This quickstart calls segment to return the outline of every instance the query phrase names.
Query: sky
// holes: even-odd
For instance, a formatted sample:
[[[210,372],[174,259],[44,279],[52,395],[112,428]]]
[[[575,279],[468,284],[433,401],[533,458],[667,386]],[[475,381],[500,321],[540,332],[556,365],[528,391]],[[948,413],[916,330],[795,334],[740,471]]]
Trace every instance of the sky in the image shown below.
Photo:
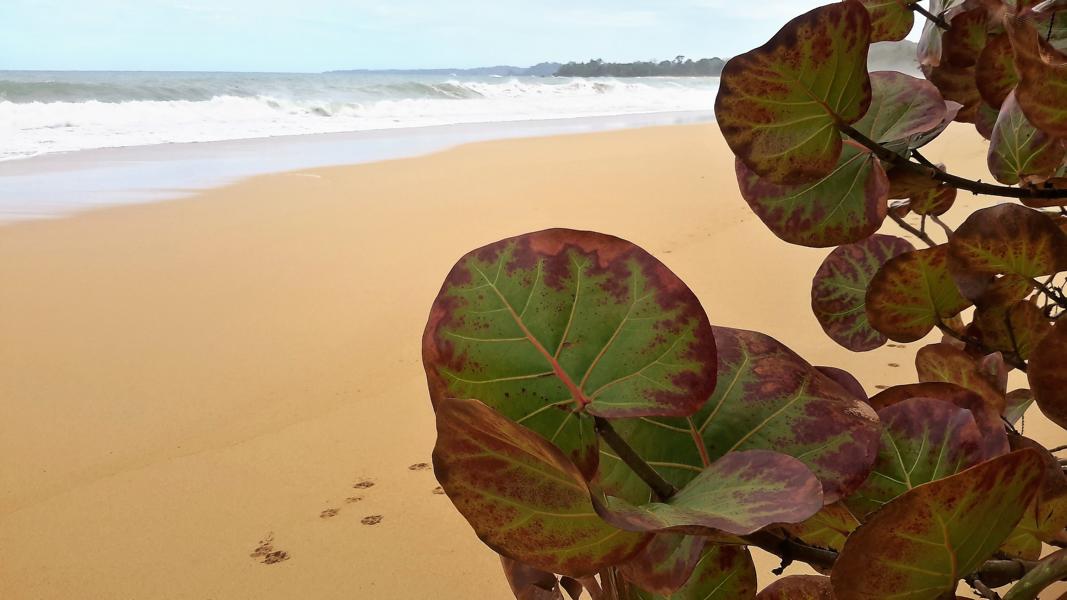
[[[176,0],[0,0],[0,70],[177,70],[311,72],[351,68],[456,68],[504,64],[526,66],[545,61],[564,62],[594,58],[618,61],[674,58],[677,54],[697,58],[732,55],[760,45],[792,17],[824,2],[795,0]]]

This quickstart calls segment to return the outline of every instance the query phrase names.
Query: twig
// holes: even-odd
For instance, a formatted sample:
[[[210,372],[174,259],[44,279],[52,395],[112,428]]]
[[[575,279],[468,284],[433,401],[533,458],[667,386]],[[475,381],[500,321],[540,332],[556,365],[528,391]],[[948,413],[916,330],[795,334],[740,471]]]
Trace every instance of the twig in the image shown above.
[[[945,233],[947,237],[951,237],[954,233],[954,230],[940,219],[937,215],[930,215],[931,220],[941,227]]]
[[[667,481],[641,457],[635,451],[615,430],[609,421],[601,417],[595,417],[595,430],[600,436],[615,452],[621,460],[631,468],[636,475],[650,487],[659,500],[665,502],[677,493],[677,489]]]
[[[889,215],[892,220],[896,222],[899,226],[918,238],[925,242],[928,246],[932,247],[937,246],[936,242],[926,234],[908,223],[902,218],[891,212],[890,211]]]
[[[973,337],[961,334],[957,332],[942,322],[936,326],[945,334],[957,340],[976,347],[986,354],[994,353],[995,350],[988,348],[979,340]],[[1004,360],[1013,367],[1023,372],[1027,372],[1027,363],[1021,359],[1018,355],[1004,353]]]
[[[935,15],[931,13],[916,2],[908,5],[909,9],[922,15],[934,23],[942,29],[946,30],[950,29],[949,23],[945,21],[943,17]]]
[[[1067,189],[1045,188],[1024,188],[990,184],[971,180],[951,174],[936,168],[913,162],[903,156],[884,147],[866,136],[851,126],[839,121],[836,125],[840,131],[870,150],[879,158],[895,167],[903,168],[976,194],[1013,198],[1042,199],[1067,199]]]
[[[989,600],[1002,600],[1001,596],[976,577],[971,577],[966,580],[973,590],[982,598]]]

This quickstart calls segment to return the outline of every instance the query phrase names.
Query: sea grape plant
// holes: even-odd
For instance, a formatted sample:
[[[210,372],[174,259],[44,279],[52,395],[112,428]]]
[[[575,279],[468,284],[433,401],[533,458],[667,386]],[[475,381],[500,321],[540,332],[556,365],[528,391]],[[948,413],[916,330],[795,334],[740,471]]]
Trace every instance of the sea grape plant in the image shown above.
[[[843,369],[813,365],[767,334],[712,325],[698,298],[665,264],[630,242],[600,233],[555,229],[520,235],[474,250],[456,263],[433,304],[423,338],[423,358],[439,434],[432,461],[442,488],[482,541],[498,553],[515,597],[524,600],[575,598],[642,600],[930,600],[954,599],[963,584],[985,599],[1030,600],[1067,576],[1067,550],[1043,550],[1067,545],[1067,461],[1023,435],[1020,420],[1033,404],[1059,427],[1067,427],[1067,137],[1067,2],[1056,0],[932,0],[929,9],[909,0],[847,0],[798,15],[762,46],[732,59],[723,70],[715,111],[720,128],[735,157],[740,194],[774,235],[791,244],[832,249],[812,279],[812,314],[832,341],[859,354],[885,345],[941,338],[916,350],[916,383],[885,388],[874,395]],[[962,178],[920,152],[953,122],[970,123],[989,140],[988,165],[995,184]],[[867,53],[873,42],[902,40],[914,26],[916,12],[926,18],[917,57],[925,79],[898,72],[867,72]],[[804,562],[821,575],[789,575],[758,591],[750,547],[774,553],[783,563]],[[984,208],[948,219],[958,195],[969,192],[990,200]],[[1024,373],[1029,386],[1008,392],[1011,371]]]

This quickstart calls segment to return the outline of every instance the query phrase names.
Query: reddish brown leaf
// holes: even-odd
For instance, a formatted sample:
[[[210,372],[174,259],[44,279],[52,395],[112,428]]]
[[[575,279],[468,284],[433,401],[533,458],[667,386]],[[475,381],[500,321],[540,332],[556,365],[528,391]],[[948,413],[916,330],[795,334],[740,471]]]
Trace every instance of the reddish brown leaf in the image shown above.
[[[843,503],[839,502],[822,507],[821,511],[803,523],[791,525],[784,525],[783,529],[792,536],[810,545],[840,551],[844,544],[847,537],[860,525],[859,521]]]
[[[839,368],[826,366],[817,366],[816,369],[821,373],[836,382],[845,390],[862,401],[866,401],[868,397],[865,389],[858,379],[849,372]]]
[[[909,5],[914,3],[914,0],[861,0],[861,2],[868,11],[870,16],[872,25],[871,42],[888,41],[899,41],[904,39],[912,29],[914,25],[914,12],[909,9]]]
[[[1067,326],[1062,319],[1035,349],[1029,363],[1028,377],[1036,402],[1043,413],[1051,420],[1062,427],[1067,428],[1067,360]]]
[[[929,215],[938,216],[942,215],[952,208],[957,196],[957,189],[947,184],[942,184],[936,187],[928,189],[915,195],[910,199],[909,206],[910,210],[920,215]]]
[[[505,576],[508,581],[516,600],[564,600],[559,585],[559,581],[555,575],[518,562],[502,555],[501,561]]]
[[[984,401],[995,407],[998,413],[1002,413],[1006,405],[1004,394],[998,390],[983,373],[976,360],[964,352],[946,344],[933,344],[920,349],[916,356],[916,366],[920,382],[941,382],[952,383],[973,391],[982,397]]]
[[[986,308],[980,307],[975,311],[974,324],[976,335],[988,349],[1018,354],[1023,360],[1029,359],[1037,345],[1050,332],[1052,327],[1041,308],[1031,300],[1021,300],[1007,307],[996,305]]]
[[[657,595],[623,582],[620,600],[755,600],[757,581],[754,563],[747,548],[735,545],[723,546],[708,543],[694,570],[692,575],[682,588],[669,595]]]
[[[985,103],[993,109],[999,110],[1005,98],[1015,87],[1019,80],[1018,74],[1015,68],[1013,53],[1010,40],[1006,34],[998,34],[991,37],[979,57],[976,70],[976,85]]]
[[[974,123],[977,117],[979,106],[983,103],[978,91],[975,77],[977,72],[974,66],[962,67],[942,62],[940,66],[924,66],[923,71],[927,78],[938,88],[945,99],[957,102],[963,106],[956,116],[956,121]]]
[[[890,190],[889,197],[896,199],[905,199],[922,194],[931,190],[936,190],[941,184],[936,180],[916,170],[900,168],[895,168],[888,172],[890,184]]]
[[[629,561],[618,567],[620,574],[626,579],[648,592],[663,595],[673,594],[688,581],[703,554],[706,538],[670,533],[655,534],[650,543],[639,553]]]
[[[760,592],[757,596],[757,600],[834,600],[833,590],[830,577],[795,575],[777,580]]]
[[[1021,19],[1009,22],[1008,31],[1015,54],[1015,64],[1020,80],[1015,90],[1020,106],[1030,123],[1052,136],[1067,137],[1067,104],[1063,100],[1067,95],[1067,57],[1045,42],[1032,25]]]
[[[945,32],[943,38],[942,65],[948,64],[956,67],[965,68],[975,66],[981,52],[986,45],[988,24],[987,8],[982,5],[965,11],[954,16],[950,22],[950,29]]]
[[[936,326],[955,316],[970,304],[961,296],[947,270],[948,256],[948,246],[941,246],[904,253],[890,260],[879,270],[869,285],[866,298],[867,315],[871,326],[894,341],[909,342],[921,339]]]

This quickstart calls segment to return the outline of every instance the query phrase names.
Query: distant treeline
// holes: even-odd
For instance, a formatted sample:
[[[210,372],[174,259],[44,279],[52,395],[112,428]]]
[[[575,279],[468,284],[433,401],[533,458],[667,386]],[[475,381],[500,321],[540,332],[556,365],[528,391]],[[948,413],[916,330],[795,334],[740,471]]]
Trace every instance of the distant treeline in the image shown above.
[[[679,55],[672,61],[654,61],[627,63],[612,63],[597,59],[582,63],[572,62],[561,66],[556,73],[557,76],[576,77],[637,77],[660,76],[719,76],[726,62],[718,57],[702,59],[695,61]]]

